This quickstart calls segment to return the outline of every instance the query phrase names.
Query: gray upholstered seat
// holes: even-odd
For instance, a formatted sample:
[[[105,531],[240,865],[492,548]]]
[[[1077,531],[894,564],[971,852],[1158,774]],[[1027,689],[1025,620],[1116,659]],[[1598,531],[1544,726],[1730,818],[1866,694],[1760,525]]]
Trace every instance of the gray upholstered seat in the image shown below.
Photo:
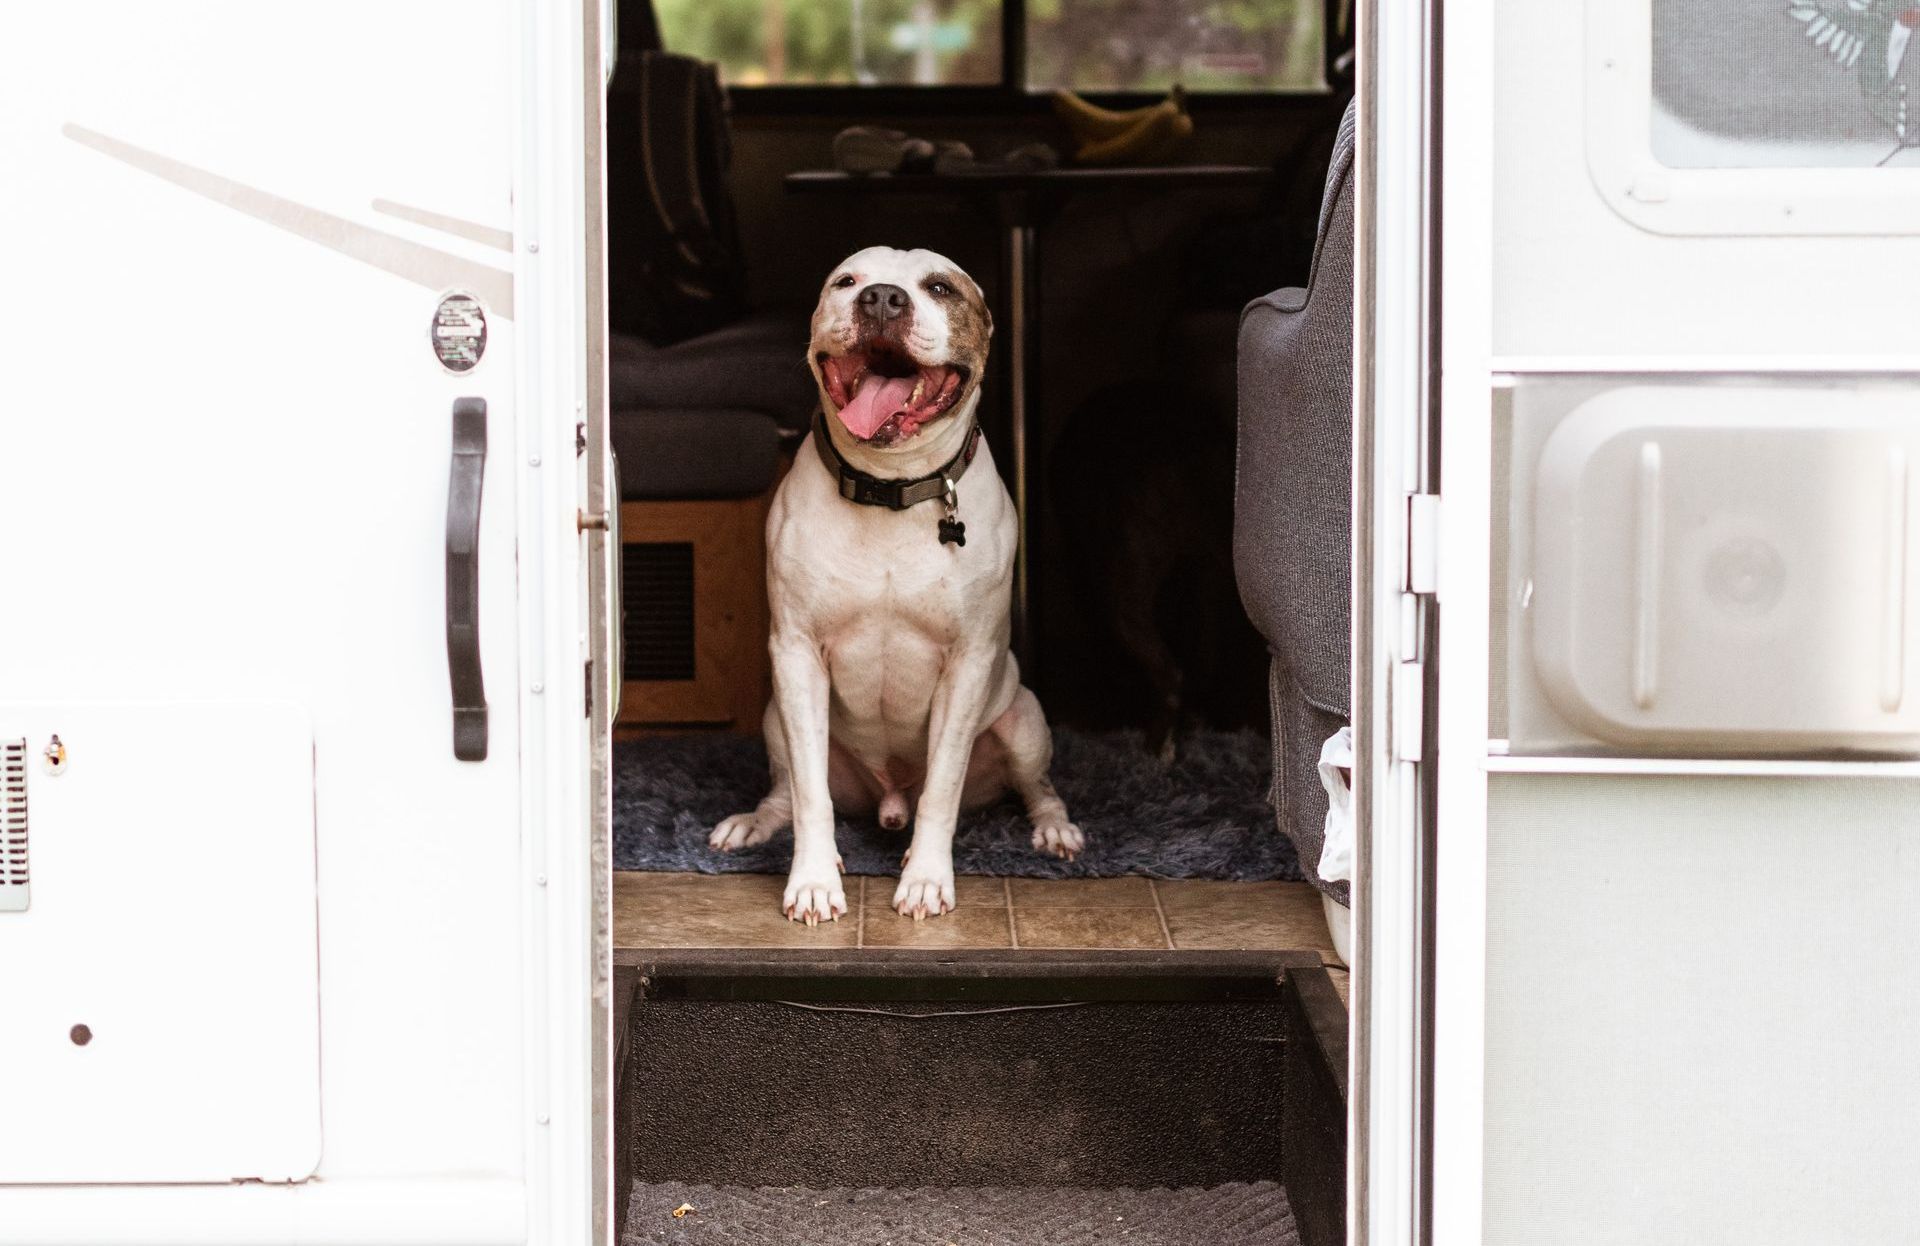
[[[780,424],[764,412],[729,409],[699,410],[632,408],[613,412],[609,435],[619,466],[621,500],[700,500],[754,496],[766,490],[776,479],[781,438]]]
[[[1349,721],[1353,295],[1354,218],[1353,213],[1354,110],[1350,105],[1341,125],[1328,175],[1308,288],[1283,288],[1247,306],[1241,317],[1238,364],[1239,420],[1234,536],[1235,569],[1244,606],[1272,649],[1271,692],[1275,763],[1273,795],[1280,828],[1294,840],[1306,875],[1315,881],[1328,803],[1316,769],[1323,742]],[[1349,887],[1342,883],[1321,888],[1347,904]]]
[[[615,334],[610,341],[610,401],[615,409],[638,407],[696,409],[719,407],[759,411],[773,417],[783,427],[802,431],[807,427],[815,400],[815,386],[805,362],[809,330],[807,315],[784,312],[758,312],[724,328],[665,347],[655,347],[632,335]]]
[[[665,347],[655,347],[632,335],[613,334],[609,346],[611,437],[620,462],[622,499],[689,499],[752,496],[774,482],[780,439],[796,440],[807,429],[815,402],[815,386],[805,360],[808,326],[805,317],[779,313],[757,313],[727,327]]]

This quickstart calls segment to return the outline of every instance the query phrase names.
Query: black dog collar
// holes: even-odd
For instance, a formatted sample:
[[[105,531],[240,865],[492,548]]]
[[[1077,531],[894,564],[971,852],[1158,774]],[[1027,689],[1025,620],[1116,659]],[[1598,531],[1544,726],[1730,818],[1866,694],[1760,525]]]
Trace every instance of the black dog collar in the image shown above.
[[[930,500],[944,499],[947,515],[939,523],[940,542],[965,545],[965,526],[957,518],[957,503],[954,486],[974,459],[983,432],[977,422],[971,426],[960,450],[935,473],[917,478],[880,478],[860,471],[846,462],[833,444],[823,412],[816,412],[812,438],[826,467],[836,475],[840,496],[857,504],[901,511]]]

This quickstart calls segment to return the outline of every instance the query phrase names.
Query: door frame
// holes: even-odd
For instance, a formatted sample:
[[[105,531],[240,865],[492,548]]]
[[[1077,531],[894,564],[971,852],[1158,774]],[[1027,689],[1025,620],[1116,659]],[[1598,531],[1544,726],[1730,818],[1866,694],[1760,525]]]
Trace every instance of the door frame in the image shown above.
[[[1433,881],[1438,610],[1432,566],[1439,486],[1437,256],[1438,0],[1362,0],[1358,15],[1358,113],[1356,161],[1353,678],[1356,846],[1348,1239],[1367,1246],[1414,1246],[1430,1239],[1431,1157]]]
[[[607,1112],[603,1105],[610,992],[607,698],[591,692],[608,647],[605,576],[595,570],[606,534],[591,527],[604,484],[604,318],[593,313],[602,294],[599,111],[591,103],[602,69],[598,3],[558,5],[522,0],[519,11],[514,226],[520,355],[517,376],[522,443],[515,448],[519,474],[522,746],[523,960],[525,994],[527,1240],[531,1245],[605,1240],[611,1230]]]
[[[1494,33],[1492,6],[1430,0],[1362,0],[1359,30],[1360,123],[1356,266],[1355,653],[1357,867],[1354,1070],[1350,1222],[1355,1243],[1478,1243],[1482,1238],[1486,860],[1492,462],[1492,153]],[[1431,495],[1419,535],[1406,495]]]
[[[582,203],[585,399],[579,423],[580,483],[586,517],[579,525],[583,546],[587,651],[587,741],[591,851],[591,1123],[592,1241],[615,1246],[621,1232],[619,1170],[613,1160],[617,1042],[612,955],[612,736],[622,683],[618,639],[620,626],[618,488],[608,422],[605,145],[605,100],[618,49],[614,0],[581,0]]]

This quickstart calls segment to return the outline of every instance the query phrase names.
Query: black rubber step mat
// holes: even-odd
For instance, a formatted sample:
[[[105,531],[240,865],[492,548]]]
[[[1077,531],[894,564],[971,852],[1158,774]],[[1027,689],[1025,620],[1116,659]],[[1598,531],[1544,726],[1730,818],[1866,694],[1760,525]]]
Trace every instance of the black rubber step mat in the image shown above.
[[[810,1189],[635,1182],[621,1246],[1053,1246],[1091,1246],[1096,1243],[1123,1243],[1127,1246],[1296,1246],[1300,1241],[1284,1190],[1273,1182],[1234,1183],[1203,1189],[972,1188]]]

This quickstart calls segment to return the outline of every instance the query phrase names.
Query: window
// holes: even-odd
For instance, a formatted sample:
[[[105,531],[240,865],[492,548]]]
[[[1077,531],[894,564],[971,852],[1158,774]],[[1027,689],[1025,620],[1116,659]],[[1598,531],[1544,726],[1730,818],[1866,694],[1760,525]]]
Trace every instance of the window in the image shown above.
[[[1001,7],[995,0],[655,0],[665,47],[717,63],[728,86],[801,85],[991,85],[1001,81]]]
[[[718,63],[729,86],[1011,86],[1038,91],[1062,86],[1089,92],[1161,92],[1177,82],[1195,92],[1318,90],[1325,88],[1325,0],[655,0],[665,47]]]
[[[1585,156],[1594,191],[1626,222],[1653,233],[1680,236],[1920,235],[1920,123],[1920,10],[1899,0],[1587,0],[1582,93]]]
[[[1027,0],[1028,87],[1039,89],[1062,87],[1087,91],[1163,91],[1177,82],[1194,91],[1318,89],[1324,86],[1323,26],[1325,14],[1320,0]]]
[[[1651,149],[1668,168],[1727,168],[1887,166],[1913,163],[1911,148],[1920,144],[1920,44],[1913,36],[1920,27],[1920,10],[1897,0],[1791,0],[1758,6],[1749,0],[1653,0]]]

